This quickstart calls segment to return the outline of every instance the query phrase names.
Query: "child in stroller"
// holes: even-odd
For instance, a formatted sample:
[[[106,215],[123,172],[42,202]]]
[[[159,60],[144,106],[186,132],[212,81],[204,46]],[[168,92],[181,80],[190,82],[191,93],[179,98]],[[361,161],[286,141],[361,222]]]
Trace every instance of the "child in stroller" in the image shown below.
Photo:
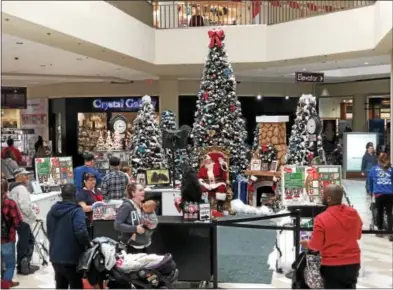
[[[152,289],[157,288],[161,289],[170,288],[173,283],[177,281],[178,275],[178,271],[171,255],[168,254],[161,256],[153,254],[126,254],[125,249],[125,245],[117,242],[109,238],[100,237],[93,240],[92,245],[81,257],[77,270],[83,273],[90,285],[98,285],[102,288],[106,280],[108,288],[113,289]]]

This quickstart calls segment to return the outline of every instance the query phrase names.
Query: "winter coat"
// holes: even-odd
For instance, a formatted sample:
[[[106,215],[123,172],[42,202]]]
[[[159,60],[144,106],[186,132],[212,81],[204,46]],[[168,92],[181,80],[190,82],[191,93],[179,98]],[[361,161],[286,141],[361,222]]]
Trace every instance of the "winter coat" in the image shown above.
[[[377,156],[374,154],[369,154],[367,151],[362,158],[361,170],[362,172],[366,172],[370,171],[371,168],[377,164]]]

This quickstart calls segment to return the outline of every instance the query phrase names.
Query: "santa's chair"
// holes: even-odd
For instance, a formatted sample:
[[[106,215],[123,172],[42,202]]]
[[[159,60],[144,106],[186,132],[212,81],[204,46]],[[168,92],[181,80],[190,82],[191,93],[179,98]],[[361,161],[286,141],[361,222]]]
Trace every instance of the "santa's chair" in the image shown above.
[[[202,150],[200,166],[199,167],[199,174],[203,169],[204,161],[208,155],[215,164],[215,166],[221,168],[219,174],[215,175],[215,180],[224,183],[225,189],[226,190],[222,190],[222,186],[213,190],[209,191],[209,199],[212,211],[216,211],[224,212],[226,211],[230,214],[234,213],[231,207],[231,201],[233,197],[229,174],[229,165],[230,158],[229,152],[220,147],[206,147],[206,149]],[[205,182],[210,182],[206,178]]]

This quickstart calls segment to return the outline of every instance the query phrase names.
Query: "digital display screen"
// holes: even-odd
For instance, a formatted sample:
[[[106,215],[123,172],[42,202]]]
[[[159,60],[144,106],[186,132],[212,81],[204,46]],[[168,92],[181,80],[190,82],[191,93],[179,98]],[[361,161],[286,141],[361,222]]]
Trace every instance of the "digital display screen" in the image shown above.
[[[365,134],[353,133],[355,134],[346,133],[346,142],[345,146],[346,154],[346,170],[353,172],[360,172],[361,170],[362,159],[366,151],[366,146],[368,142],[372,142],[374,144],[374,148],[376,149],[377,143],[377,134],[363,133]]]
[[[3,109],[26,109],[27,107],[27,89],[23,87],[2,87],[1,94],[1,105]]]

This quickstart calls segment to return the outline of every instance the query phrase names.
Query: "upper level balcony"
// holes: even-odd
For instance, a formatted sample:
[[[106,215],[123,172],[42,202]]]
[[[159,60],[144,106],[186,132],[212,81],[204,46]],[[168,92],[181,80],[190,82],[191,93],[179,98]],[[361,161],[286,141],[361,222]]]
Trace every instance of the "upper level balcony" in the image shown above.
[[[106,1],[144,23],[150,26],[161,29],[168,29],[189,27],[239,25],[247,25],[260,24],[271,25],[304,18],[322,15],[339,11],[358,8],[374,4],[377,1],[365,0],[358,1],[350,0],[333,1],[331,0],[317,0],[313,1],[301,0],[290,1],[226,0],[182,1],[161,1],[156,0],[152,1]]]

